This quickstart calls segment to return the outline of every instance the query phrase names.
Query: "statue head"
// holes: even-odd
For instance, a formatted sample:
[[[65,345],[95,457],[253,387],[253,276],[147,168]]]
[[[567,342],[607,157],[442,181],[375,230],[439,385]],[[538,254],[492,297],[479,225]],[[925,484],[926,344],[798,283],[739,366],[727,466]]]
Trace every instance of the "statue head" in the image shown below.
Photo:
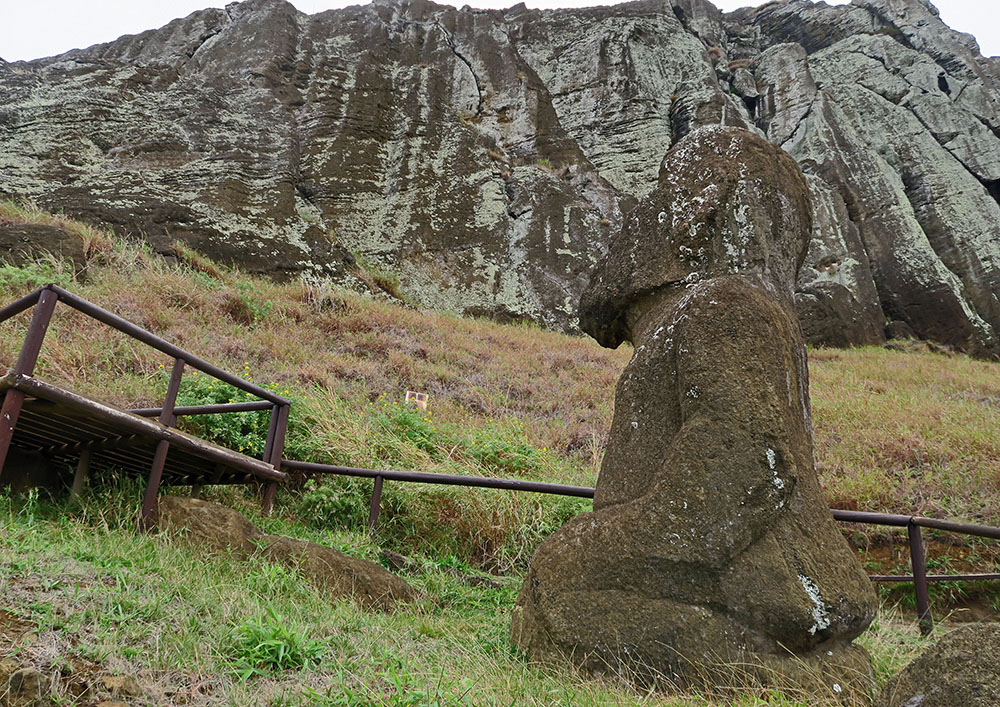
[[[724,275],[751,275],[775,290],[777,296],[791,298],[797,271],[805,255],[811,230],[811,210],[807,184],[795,160],[775,145],[743,128],[712,127],[695,130],[670,149],[662,160],[657,185],[626,218],[621,230],[612,240],[605,258],[597,267],[580,301],[580,327],[605,346],[615,347],[632,336],[628,325],[630,309],[669,288],[680,290],[699,281]]]

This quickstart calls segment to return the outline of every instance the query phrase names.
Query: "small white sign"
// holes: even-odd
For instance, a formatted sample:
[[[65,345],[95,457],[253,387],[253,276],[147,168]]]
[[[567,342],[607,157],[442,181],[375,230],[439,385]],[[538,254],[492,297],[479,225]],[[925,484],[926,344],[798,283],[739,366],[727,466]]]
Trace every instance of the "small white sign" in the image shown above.
[[[421,410],[426,410],[428,403],[428,394],[411,391],[406,391],[405,400],[406,403],[412,403]]]

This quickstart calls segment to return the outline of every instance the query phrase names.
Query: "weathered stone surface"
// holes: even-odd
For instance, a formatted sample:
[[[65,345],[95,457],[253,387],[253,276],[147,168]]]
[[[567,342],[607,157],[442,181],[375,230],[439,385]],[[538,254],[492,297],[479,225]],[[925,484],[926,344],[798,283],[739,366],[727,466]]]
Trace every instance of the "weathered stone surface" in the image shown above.
[[[598,7],[575,11],[557,10],[519,14],[514,45],[549,91],[559,123],[569,132],[600,174],[621,191],[640,197],[655,187],[658,161],[673,142],[696,126],[723,122],[744,128],[751,123],[739,100],[722,91],[712,64],[706,61],[705,44],[687,31],[674,14],[658,2],[637,2],[608,7]],[[694,18],[693,10],[683,16]]]
[[[0,686],[5,686],[11,674],[20,669],[20,665],[15,661],[5,658],[0,658]]]
[[[48,676],[34,668],[21,668],[11,673],[4,685],[0,689],[4,690],[0,696],[0,704],[4,707],[49,707],[56,704],[51,695],[51,681]]]
[[[855,189],[853,217],[880,290],[882,311],[889,317],[907,322],[918,335],[981,354],[997,349],[996,327],[1000,322],[1000,313],[995,295],[1000,279],[1000,207],[978,180],[962,164],[955,153],[926,130],[905,95],[898,105],[872,89],[892,85],[890,77],[903,84],[896,90],[910,92],[933,90],[947,100],[937,87],[937,67],[894,40],[885,35],[850,38],[810,59],[812,75],[821,81],[837,107],[838,149],[825,149],[827,161],[840,157],[856,169],[842,174],[840,186]],[[820,111],[815,121],[805,120],[799,137],[804,145],[784,145],[796,157],[809,152],[812,128],[829,119]],[[912,72],[907,83],[885,68],[884,60]],[[983,128],[971,113],[964,120]]]
[[[618,383],[612,429],[591,512],[574,518],[539,546],[521,591],[512,626],[512,638],[533,657],[543,660],[566,658],[591,672],[613,671],[653,681],[728,684],[742,670],[765,682],[805,687],[817,695],[865,700],[870,686],[870,662],[864,651],[850,644],[873,618],[877,603],[871,585],[830,516],[814,471],[805,353],[791,298],[797,267],[805,255],[810,229],[809,186],[793,160],[772,144],[744,130],[713,128],[696,131],[669,151],[662,164],[657,188],[629,215],[581,300],[580,325],[606,347],[632,340],[636,353]]]
[[[985,623],[962,626],[950,632],[931,648],[912,662],[887,685],[881,704],[887,707],[993,707],[1000,704],[1000,668],[995,658],[1000,652],[1000,624]]]
[[[194,546],[210,552],[233,552],[239,555],[253,554],[257,549],[257,540],[263,535],[253,524],[237,511],[218,504],[198,499],[169,496],[159,498],[157,526],[162,530],[177,534]]]
[[[610,7],[538,11],[519,5],[504,11],[459,10],[420,0],[387,0],[306,16],[282,0],[250,0],[192,14],[156,30],[40,61],[0,64],[0,193],[30,196],[46,206],[144,235],[163,253],[176,238],[210,255],[277,276],[327,276],[350,281],[351,252],[398,274],[404,296],[424,306],[575,329],[576,301],[626,211],[655,186],[658,157],[694,127],[723,124],[756,129],[794,156],[808,176],[815,209],[814,238],[797,286],[797,306],[808,340],[829,345],[880,343],[886,318],[907,323],[917,335],[982,355],[1000,355],[1000,66],[981,56],[972,37],[949,30],[925,0],[863,0],[836,6],[803,1],[777,2],[724,15],[706,0],[643,0]]]
[[[814,179],[815,239],[797,287],[799,310],[808,339],[817,343],[876,343],[886,318],[906,323],[917,335],[985,356],[997,354],[1000,224],[995,176],[1000,164],[1000,131],[996,131],[999,92],[994,66],[981,58],[971,38],[945,28],[931,4],[918,0],[862,1],[843,7],[789,3],[742,11],[730,17],[759,28],[758,35],[740,37],[742,50],[754,53],[775,42],[755,58],[753,65],[763,96],[758,117],[768,137],[792,154]]]
[[[418,594],[407,582],[369,561],[351,557],[333,549],[310,542],[278,536],[266,536],[262,555],[276,561],[297,568],[315,584],[333,596],[355,596],[363,606],[381,609],[390,609],[398,602],[414,601]]]
[[[826,346],[875,345],[882,343],[885,316],[879,305],[879,299],[870,264],[856,225],[849,218],[847,205],[842,196],[820,178],[811,175],[807,177],[813,209],[812,235],[805,260],[799,271],[795,295],[795,304],[805,339],[813,344]]]
[[[107,675],[100,678],[101,686],[113,696],[137,697],[142,694],[142,689],[139,683],[134,677],[125,675]]]
[[[78,267],[85,265],[85,254],[82,240],[75,234],[54,226],[6,223],[0,217],[0,260],[15,264],[22,264],[50,254],[71,262]]]
[[[399,602],[413,601],[419,595],[408,583],[372,562],[352,557],[333,549],[313,543],[279,536],[265,535],[238,512],[215,503],[191,498],[166,496],[159,499],[158,527],[177,533],[199,548],[214,552],[232,552],[239,556],[259,555],[273,561],[298,569],[306,579],[320,588],[332,598],[352,597],[362,606],[379,609],[389,609]]]

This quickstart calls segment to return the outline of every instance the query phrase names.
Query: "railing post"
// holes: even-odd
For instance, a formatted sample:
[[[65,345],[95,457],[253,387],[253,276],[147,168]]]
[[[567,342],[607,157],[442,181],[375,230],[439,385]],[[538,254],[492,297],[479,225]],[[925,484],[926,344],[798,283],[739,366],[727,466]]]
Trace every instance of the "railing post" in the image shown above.
[[[374,480],[373,489],[370,506],[370,510],[368,522],[369,532],[374,534],[380,512],[383,478],[381,475],[375,475]]]
[[[16,375],[32,375],[48,327],[59,296],[50,289],[43,289],[37,303],[17,361],[12,371]],[[3,469],[24,399],[24,393],[15,389],[9,389],[4,396],[3,406],[0,410],[0,476]]]
[[[920,630],[923,635],[929,635],[933,629],[933,620],[930,608],[929,595],[926,568],[926,562],[920,527],[911,521],[907,526],[911,564],[914,581],[918,619]]]
[[[271,409],[271,413],[269,421],[269,427],[262,456],[262,460],[266,462],[270,461],[277,428],[278,420],[280,416],[280,405],[274,404]]]
[[[141,531],[148,531],[153,525],[159,489],[168,450],[170,444],[165,440],[161,440],[157,443],[141,509],[140,526]],[[184,358],[175,358],[162,410],[159,419],[160,423],[169,427],[176,423],[176,415],[173,413],[185,364]]]
[[[272,431],[269,431],[269,442],[264,446],[269,454],[267,459],[276,469],[280,469],[281,465],[285,439],[290,409],[289,405],[274,406],[276,410],[272,412]],[[277,487],[277,481],[271,481],[265,488],[262,501],[262,513],[269,516],[272,511]]]

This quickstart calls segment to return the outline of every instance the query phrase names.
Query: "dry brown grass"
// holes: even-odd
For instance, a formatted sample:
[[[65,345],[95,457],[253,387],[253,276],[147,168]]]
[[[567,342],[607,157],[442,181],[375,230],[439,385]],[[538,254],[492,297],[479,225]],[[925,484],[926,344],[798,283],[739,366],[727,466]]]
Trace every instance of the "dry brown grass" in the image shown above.
[[[1000,381],[997,364],[959,356],[950,356],[928,352],[901,352],[875,348],[814,352],[810,365],[817,458],[822,468],[821,479],[831,504],[838,507],[896,512],[1000,525],[1000,514],[996,501],[1000,485]]]

